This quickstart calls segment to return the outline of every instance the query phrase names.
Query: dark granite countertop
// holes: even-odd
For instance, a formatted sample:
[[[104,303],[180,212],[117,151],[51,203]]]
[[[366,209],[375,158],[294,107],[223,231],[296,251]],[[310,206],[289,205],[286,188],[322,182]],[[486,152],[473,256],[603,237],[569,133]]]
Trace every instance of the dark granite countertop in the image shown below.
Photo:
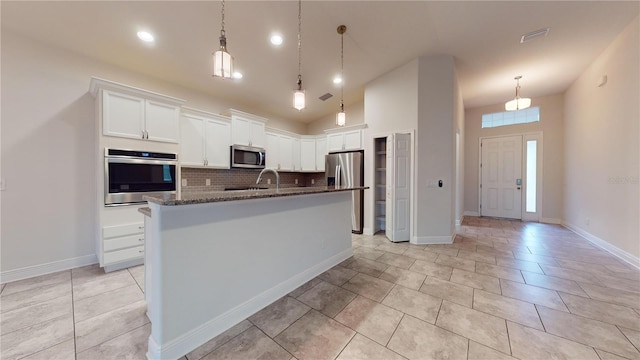
[[[352,187],[336,188],[332,186],[330,187],[297,187],[276,189],[254,190],[221,191],[191,194],[183,194],[179,199],[173,196],[161,197],[145,196],[144,199],[151,203],[168,206],[197,204],[255,199],[305,195],[322,193],[363,190],[368,189],[368,187]]]
[[[146,216],[151,217],[151,209],[148,207],[142,207],[144,208],[139,208],[138,211]]]

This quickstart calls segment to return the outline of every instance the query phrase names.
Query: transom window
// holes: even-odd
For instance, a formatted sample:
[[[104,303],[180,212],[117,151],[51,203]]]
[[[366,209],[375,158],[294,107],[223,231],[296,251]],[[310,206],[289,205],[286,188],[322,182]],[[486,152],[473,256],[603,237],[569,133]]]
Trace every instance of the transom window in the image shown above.
[[[489,128],[509,125],[539,122],[539,107],[531,107],[523,110],[502,112],[487,114],[483,114],[482,119],[482,128]]]

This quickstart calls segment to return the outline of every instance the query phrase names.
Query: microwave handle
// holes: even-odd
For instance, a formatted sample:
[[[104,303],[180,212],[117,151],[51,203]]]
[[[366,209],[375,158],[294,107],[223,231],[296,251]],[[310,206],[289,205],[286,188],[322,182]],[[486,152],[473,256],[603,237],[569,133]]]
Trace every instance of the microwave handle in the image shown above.
[[[259,154],[259,164],[257,165],[266,165],[264,164],[264,160],[265,154],[264,153],[260,151]]]

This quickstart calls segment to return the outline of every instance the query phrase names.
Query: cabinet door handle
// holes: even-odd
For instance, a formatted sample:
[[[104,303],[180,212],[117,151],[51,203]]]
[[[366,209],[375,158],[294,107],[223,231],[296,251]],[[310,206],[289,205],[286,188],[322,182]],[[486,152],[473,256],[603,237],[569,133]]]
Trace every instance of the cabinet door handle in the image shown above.
[[[139,250],[139,253],[142,253],[140,254],[144,253],[144,250]]]
[[[149,139],[149,135],[148,131],[145,131],[146,135],[146,139]]]
[[[138,240],[139,242],[143,242],[144,240],[144,238],[139,238]]]
[[[143,129],[141,132],[142,135],[141,136],[142,139],[145,139],[145,132]]]

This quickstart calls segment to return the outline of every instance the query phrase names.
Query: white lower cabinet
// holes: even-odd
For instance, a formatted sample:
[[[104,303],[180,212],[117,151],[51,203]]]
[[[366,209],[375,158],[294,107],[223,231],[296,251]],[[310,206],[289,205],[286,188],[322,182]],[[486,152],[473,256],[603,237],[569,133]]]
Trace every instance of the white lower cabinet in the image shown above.
[[[144,215],[138,211],[141,207],[146,207],[146,204],[110,207],[101,207],[99,213],[98,250],[97,255],[100,264],[107,272],[141,264],[144,262],[145,241],[144,230]]]
[[[106,267],[119,263],[127,261],[141,260],[144,255],[144,222],[111,226],[106,226],[102,228],[103,254],[103,266]]]

